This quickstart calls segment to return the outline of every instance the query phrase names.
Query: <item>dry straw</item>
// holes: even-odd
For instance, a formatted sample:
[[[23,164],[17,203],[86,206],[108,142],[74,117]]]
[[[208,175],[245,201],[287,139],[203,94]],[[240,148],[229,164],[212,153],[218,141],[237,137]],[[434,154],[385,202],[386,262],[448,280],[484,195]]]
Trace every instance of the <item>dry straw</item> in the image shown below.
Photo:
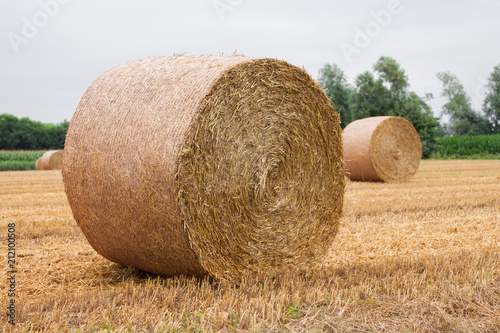
[[[38,159],[37,160],[35,165],[36,169],[37,170],[43,170],[40,162],[41,160],[41,158],[40,158]]]
[[[319,259],[331,245],[337,230],[342,208],[345,183],[339,117],[320,87],[306,72],[285,62],[272,59],[254,59],[241,56],[181,56],[149,58],[125,64],[106,72],[94,82],[84,95],[71,122],[65,143],[63,175],[66,193],[76,221],[95,250],[112,261],[162,275],[206,275],[228,278],[237,277],[244,271],[272,271],[289,267],[306,268]]]
[[[51,150],[53,151],[48,151],[44,153],[40,159],[39,165],[40,169],[37,166],[37,170],[60,170],[62,169],[62,164],[63,152],[58,150]]]
[[[419,166],[422,154],[422,148],[420,138],[412,124],[403,118],[389,116],[385,117],[375,117],[358,120],[351,123],[345,128],[343,133],[344,157],[346,165],[346,173],[351,180],[364,181],[402,182],[407,180],[415,174]]]

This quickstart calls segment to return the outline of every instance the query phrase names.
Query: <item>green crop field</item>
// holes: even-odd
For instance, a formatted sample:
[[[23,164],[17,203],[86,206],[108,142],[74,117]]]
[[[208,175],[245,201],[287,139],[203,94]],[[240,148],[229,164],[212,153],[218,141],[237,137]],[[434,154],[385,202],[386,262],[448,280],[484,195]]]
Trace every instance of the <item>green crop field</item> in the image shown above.
[[[0,171],[11,171],[26,170],[36,170],[35,164],[38,158],[42,156],[45,151],[0,151]]]
[[[438,147],[432,155],[431,158],[444,159],[462,158],[473,159],[500,159],[500,134],[495,135],[465,136],[441,137],[438,141]]]

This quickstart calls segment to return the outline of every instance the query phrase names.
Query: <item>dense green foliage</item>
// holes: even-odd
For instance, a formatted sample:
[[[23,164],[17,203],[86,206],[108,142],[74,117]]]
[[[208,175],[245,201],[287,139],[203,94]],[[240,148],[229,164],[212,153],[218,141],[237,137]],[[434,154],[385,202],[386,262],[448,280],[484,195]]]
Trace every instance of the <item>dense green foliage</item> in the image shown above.
[[[443,137],[438,139],[438,144],[432,157],[437,158],[500,158],[500,134],[496,134],[494,135],[464,136]]]
[[[355,78],[355,87],[350,87],[346,82],[344,74],[337,65],[326,65],[320,70],[319,81],[328,96],[338,109],[340,104],[342,127],[355,120],[369,117],[382,116],[399,116],[411,122],[419,134],[422,142],[423,157],[429,157],[435,147],[437,137],[443,133],[438,120],[434,117],[428,104],[414,92],[409,91],[408,77],[405,72],[394,59],[387,57],[381,57],[374,66],[374,72],[366,71]]]
[[[494,69],[490,76],[488,81],[487,88],[488,92],[483,105],[483,110],[487,118],[491,124],[491,131],[494,133],[500,133],[500,64],[494,68]]]
[[[416,130],[419,134],[422,146],[422,158],[428,158],[436,148],[438,138],[443,135],[443,131],[439,123],[438,119],[433,116],[430,106],[426,103],[415,93],[411,92],[400,101],[394,104],[394,110],[392,115],[399,116],[406,119],[411,123],[412,123]]]
[[[36,170],[35,164],[37,159],[43,155],[44,151],[0,151],[0,171],[5,171],[10,170],[14,171],[19,170]]]
[[[489,78],[487,86],[487,93],[483,106],[482,112],[473,110],[470,100],[458,78],[450,72],[443,72],[436,74],[443,86],[442,96],[448,101],[443,105],[442,113],[449,118],[449,122],[441,125],[438,118],[434,117],[432,110],[426,101],[434,97],[429,93],[423,98],[409,90],[409,81],[405,72],[395,60],[389,57],[381,57],[373,67],[373,72],[366,71],[355,77],[354,86],[350,86],[343,71],[335,64],[327,64],[320,69],[319,82],[333,103],[340,112],[342,129],[346,127],[352,121],[363,118],[379,116],[399,116],[411,122],[421,137],[424,158],[440,156],[461,156],[463,148],[453,154],[449,151],[454,144],[464,148],[464,142],[468,140],[478,140],[484,143],[469,147],[468,156],[486,156],[491,157],[498,153],[491,153],[480,148],[488,142],[494,146],[495,138],[487,139],[460,139],[460,136],[473,136],[500,133],[500,65],[495,67]],[[439,138],[446,135],[455,137],[453,138]]]
[[[442,82],[443,88],[442,96],[446,98],[447,102],[443,107],[442,112],[450,117],[450,124],[445,129],[448,134],[453,135],[472,135],[491,134],[491,124],[485,116],[478,112],[474,111],[471,105],[470,99],[465,92],[464,87],[456,76],[448,72],[442,72],[437,74],[438,79]]]
[[[340,123],[342,128],[343,128],[352,121],[352,113],[350,107],[350,100],[353,93],[353,89],[347,82],[344,72],[335,64],[331,65],[327,63],[320,71],[318,80],[327,95],[336,109],[340,114]]]
[[[0,149],[5,150],[30,150],[53,149],[63,149],[67,130],[69,122],[65,121],[57,125],[51,124],[46,124],[25,118],[20,119],[12,115],[6,114],[0,114]]]

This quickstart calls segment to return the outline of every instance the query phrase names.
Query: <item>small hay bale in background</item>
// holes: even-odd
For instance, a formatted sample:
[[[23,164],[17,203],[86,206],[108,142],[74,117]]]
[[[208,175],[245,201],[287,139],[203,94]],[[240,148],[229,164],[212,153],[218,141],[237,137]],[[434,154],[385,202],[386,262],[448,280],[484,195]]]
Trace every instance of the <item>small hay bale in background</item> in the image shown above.
[[[40,163],[39,164],[41,168],[40,170],[61,170],[62,168],[62,164],[63,152],[59,150],[51,150],[53,151],[48,151],[44,153],[40,159]]]
[[[38,159],[37,160],[35,165],[36,169],[37,170],[43,170],[40,162],[41,160],[41,158],[40,158]]]
[[[422,154],[422,148],[419,135],[411,123],[404,118],[391,116],[383,116],[381,117],[374,117],[357,120],[349,124],[343,131],[344,159],[346,166],[346,174],[351,180],[360,181],[372,181],[401,182],[406,181],[415,174],[419,166]]]
[[[75,218],[89,242],[98,253],[115,262],[161,275],[206,275],[228,278],[238,277],[243,271],[273,271],[289,267],[308,268],[323,255],[331,245],[337,230],[342,208],[345,183],[339,116],[318,84],[302,69],[274,59],[254,59],[241,56],[183,56],[149,58],[124,64],[106,72],[93,83],[84,95],[71,121],[65,143],[63,177],[67,196]]]

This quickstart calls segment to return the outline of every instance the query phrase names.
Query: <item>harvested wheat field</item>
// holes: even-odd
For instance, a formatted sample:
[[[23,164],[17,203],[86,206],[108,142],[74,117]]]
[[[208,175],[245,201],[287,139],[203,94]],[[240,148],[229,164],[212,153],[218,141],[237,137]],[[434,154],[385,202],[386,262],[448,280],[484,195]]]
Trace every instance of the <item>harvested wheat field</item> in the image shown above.
[[[348,182],[345,196],[345,209],[339,232],[322,266],[308,271],[292,272],[272,276],[258,275],[246,276],[239,282],[179,277],[167,278],[147,274],[131,268],[122,267],[103,258],[91,248],[73,218],[65,195],[60,171],[1,172],[0,179],[1,224],[5,233],[8,223],[16,223],[18,259],[16,317],[15,327],[2,321],[4,331],[89,332],[209,332],[213,331],[306,332],[500,332],[500,160],[485,161],[423,161],[416,175],[406,184]],[[3,308],[7,307],[6,278],[0,281]],[[2,247],[6,253],[7,241],[2,236]]]

